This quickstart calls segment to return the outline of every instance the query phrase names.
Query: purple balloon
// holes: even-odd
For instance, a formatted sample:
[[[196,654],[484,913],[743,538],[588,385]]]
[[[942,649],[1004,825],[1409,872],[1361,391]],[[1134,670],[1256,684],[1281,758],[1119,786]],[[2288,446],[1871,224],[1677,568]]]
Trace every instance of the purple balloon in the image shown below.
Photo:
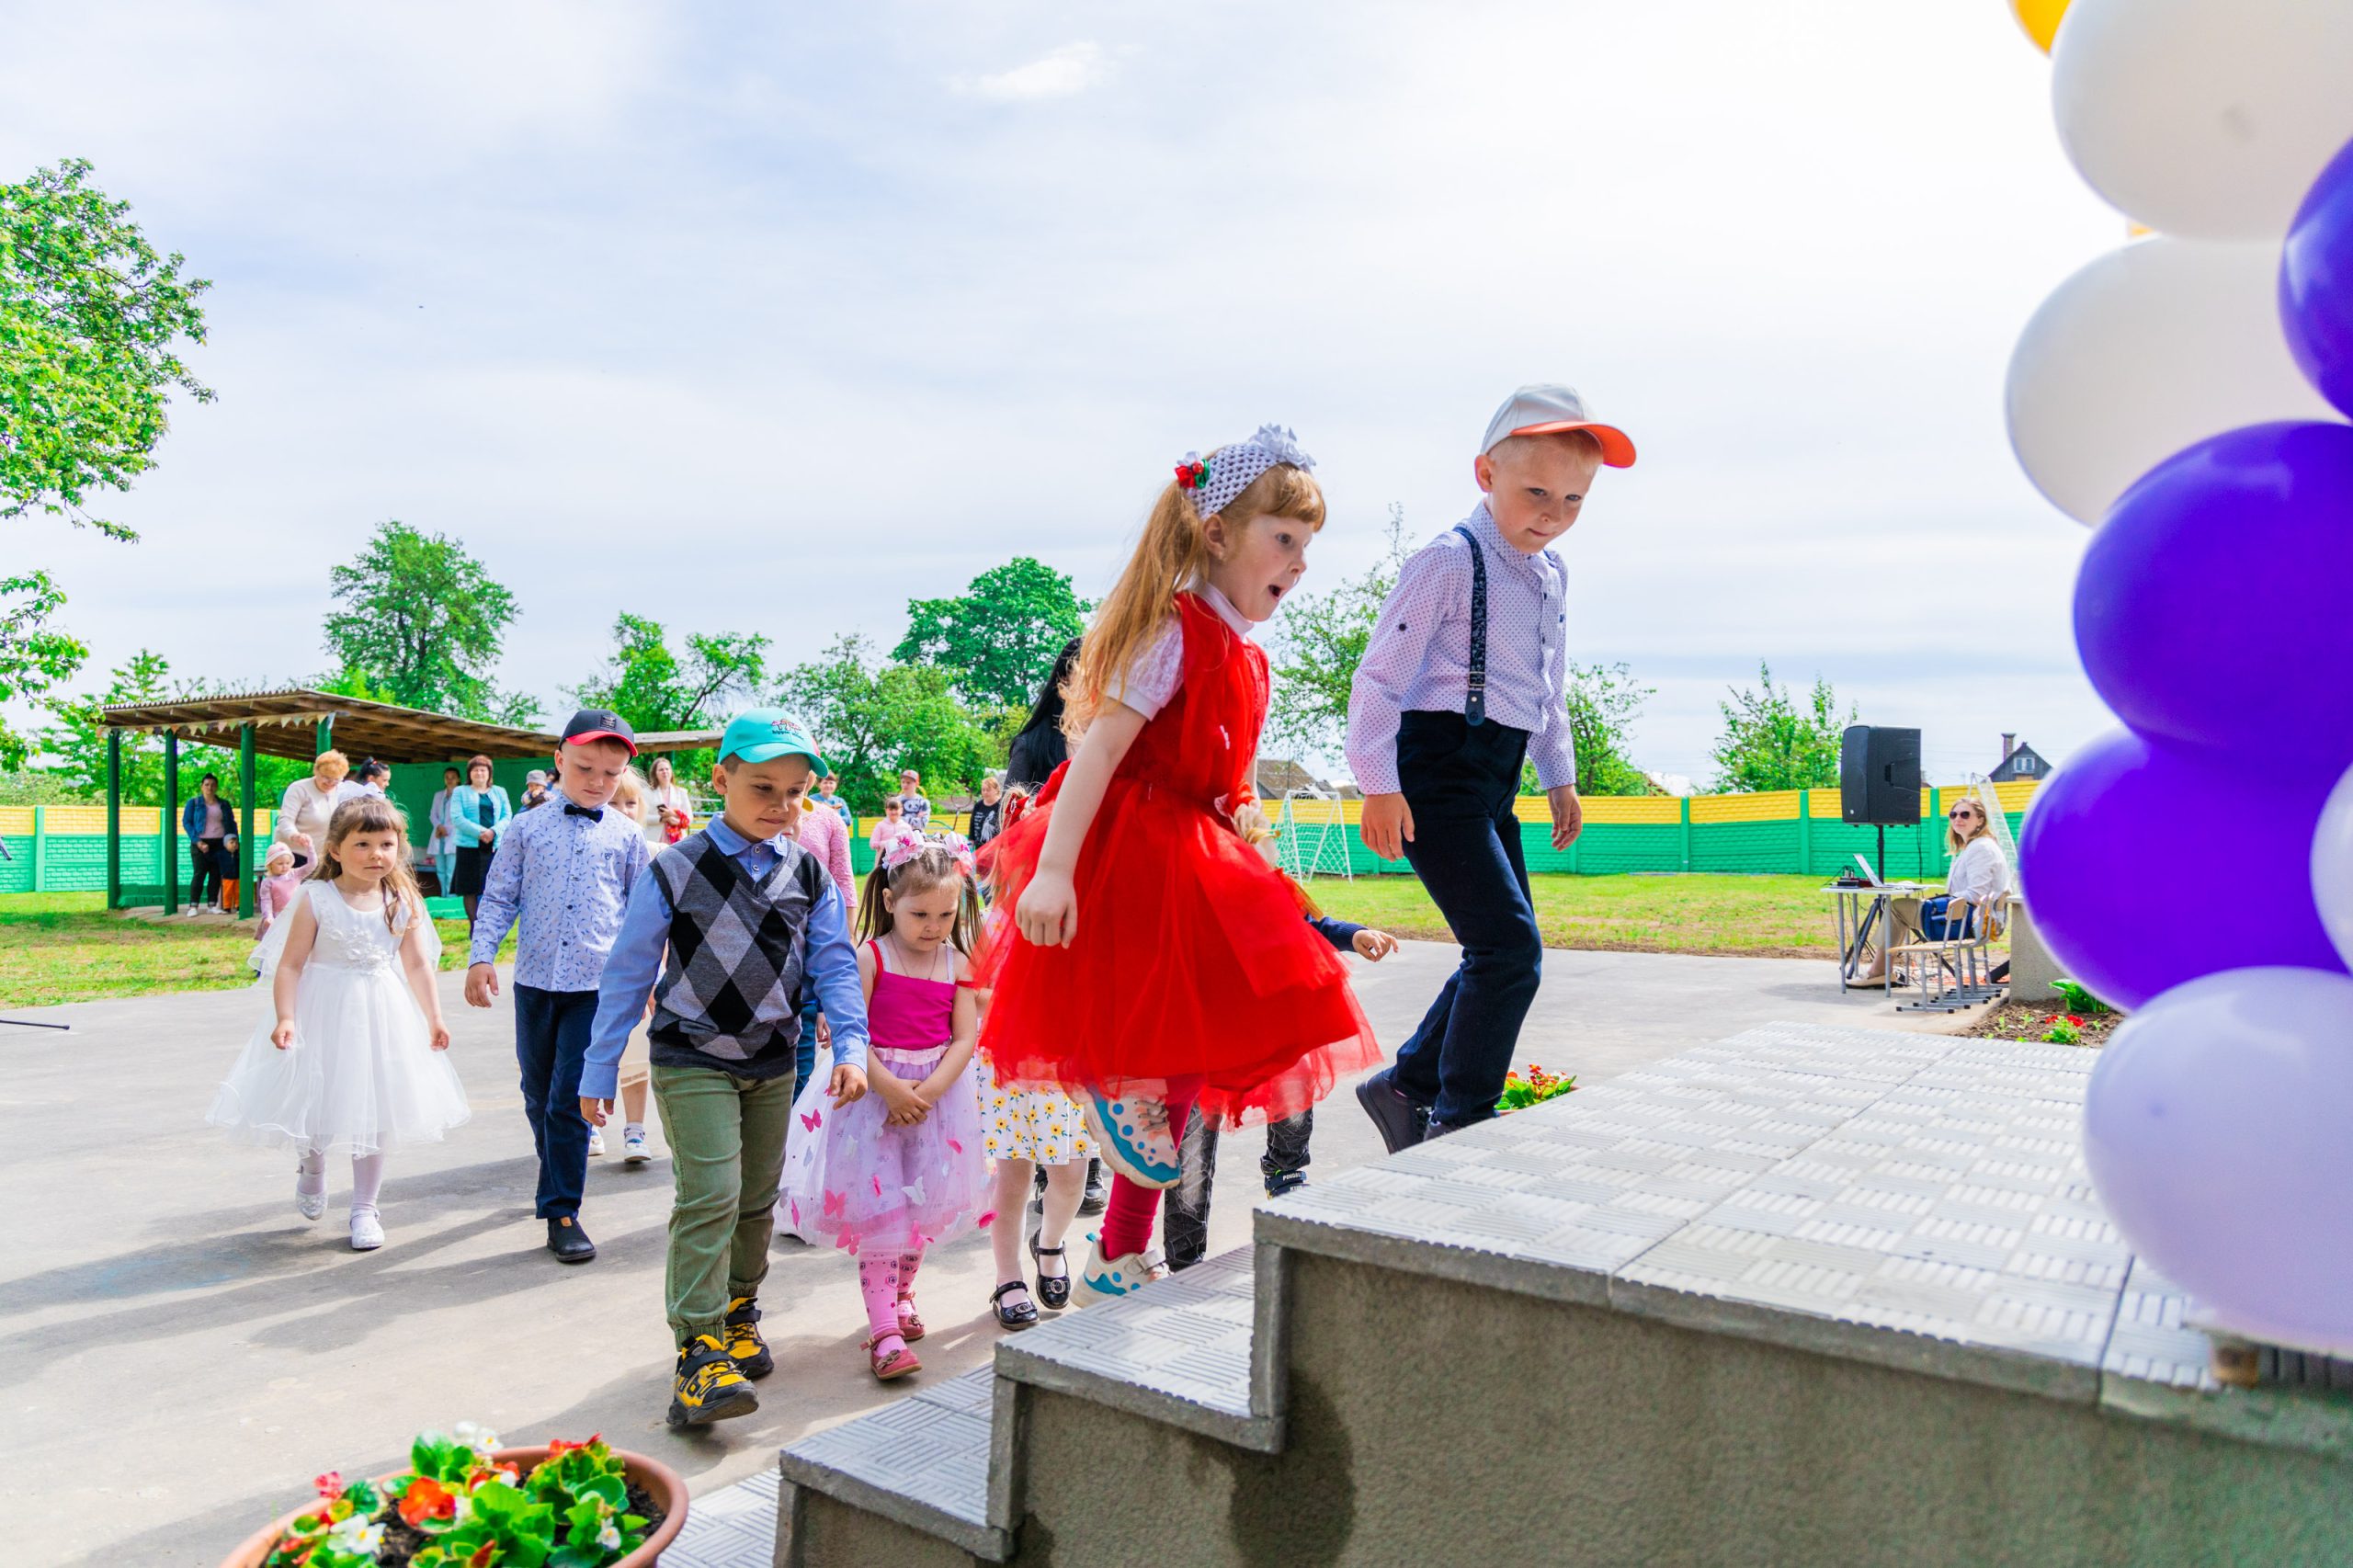
[[[2314,1349],[2353,1346],[2353,1139],[2347,1136],[2344,1108],[2353,1104],[2353,979],[2273,967],[2211,975],[2168,992],[2126,1023],[2101,1053],[2087,1087],[2085,1119],[2086,1159],[2103,1206],[2137,1253],[2213,1311],[2227,1325],[2259,1340]]]
[[[2341,773],[2353,760],[2353,425],[2289,422],[2247,426],[2194,444],[2152,470],[2121,496],[2091,537],[2075,586],[2075,624],[2079,652],[2094,687],[2124,722],[2144,734],[2232,751],[2231,771],[2269,771],[2284,766]]]
[[[2306,378],[2338,410],[2353,416],[2353,143],[2348,143],[2329,164],[2304,199],[2284,242],[2278,290],[2282,322],[2290,352]]]
[[[2289,965],[2345,973],[2316,908],[2310,871],[2312,841],[2334,778],[2271,770],[2245,757],[2179,748],[2118,729],[2070,757],[2036,794],[2020,833],[2021,879],[2038,932],[2071,976],[2110,1003],[2133,1010],[2177,985],[2216,971],[2264,965]]]

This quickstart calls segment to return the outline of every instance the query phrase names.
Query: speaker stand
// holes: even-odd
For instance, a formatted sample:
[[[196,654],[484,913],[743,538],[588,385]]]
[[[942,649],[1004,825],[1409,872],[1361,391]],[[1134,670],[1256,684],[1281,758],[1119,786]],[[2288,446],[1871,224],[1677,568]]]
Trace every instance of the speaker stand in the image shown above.
[[[1885,848],[1885,824],[1876,824],[1877,839],[1877,858],[1875,863],[1880,881],[1883,883],[1892,881],[1887,863]]]

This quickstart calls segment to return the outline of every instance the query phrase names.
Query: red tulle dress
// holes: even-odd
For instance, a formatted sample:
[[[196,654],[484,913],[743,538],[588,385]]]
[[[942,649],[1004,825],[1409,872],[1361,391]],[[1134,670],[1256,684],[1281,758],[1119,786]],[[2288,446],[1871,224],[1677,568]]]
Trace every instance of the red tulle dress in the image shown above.
[[[1295,887],[1232,829],[1230,812],[1252,797],[1250,773],[1270,692],[1266,656],[1194,594],[1178,597],[1183,676],[1173,697],[1143,727],[1111,780],[1075,865],[1076,935],[1070,947],[1040,947],[1020,937],[1012,918],[1040,853],[1067,764],[1046,783],[1032,808],[991,845],[998,883],[974,982],[994,988],[979,1047],[1006,1086],[1119,1089],[1133,1080],[1201,1077],[1200,1110],[1225,1124],[1284,1118],[1314,1105],[1339,1077],[1379,1062],[1380,1050],[1338,957],[1307,922]]]

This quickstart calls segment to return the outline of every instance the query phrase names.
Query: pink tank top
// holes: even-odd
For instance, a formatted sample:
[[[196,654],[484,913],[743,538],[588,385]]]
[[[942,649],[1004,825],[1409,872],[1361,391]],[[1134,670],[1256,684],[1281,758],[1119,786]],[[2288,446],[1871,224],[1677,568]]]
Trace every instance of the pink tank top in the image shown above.
[[[954,982],[916,978],[893,972],[885,966],[878,940],[869,940],[876,963],[875,987],[869,1002],[869,1034],[870,1046],[887,1051],[928,1051],[944,1047],[953,1035]]]

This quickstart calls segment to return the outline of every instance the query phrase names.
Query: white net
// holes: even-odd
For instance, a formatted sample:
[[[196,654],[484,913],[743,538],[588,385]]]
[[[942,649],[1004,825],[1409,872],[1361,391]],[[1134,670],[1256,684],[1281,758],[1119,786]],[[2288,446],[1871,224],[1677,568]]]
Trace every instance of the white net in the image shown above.
[[[1339,796],[1305,789],[1287,790],[1276,824],[1278,864],[1301,882],[1321,873],[1354,880],[1348,850],[1349,829]]]

